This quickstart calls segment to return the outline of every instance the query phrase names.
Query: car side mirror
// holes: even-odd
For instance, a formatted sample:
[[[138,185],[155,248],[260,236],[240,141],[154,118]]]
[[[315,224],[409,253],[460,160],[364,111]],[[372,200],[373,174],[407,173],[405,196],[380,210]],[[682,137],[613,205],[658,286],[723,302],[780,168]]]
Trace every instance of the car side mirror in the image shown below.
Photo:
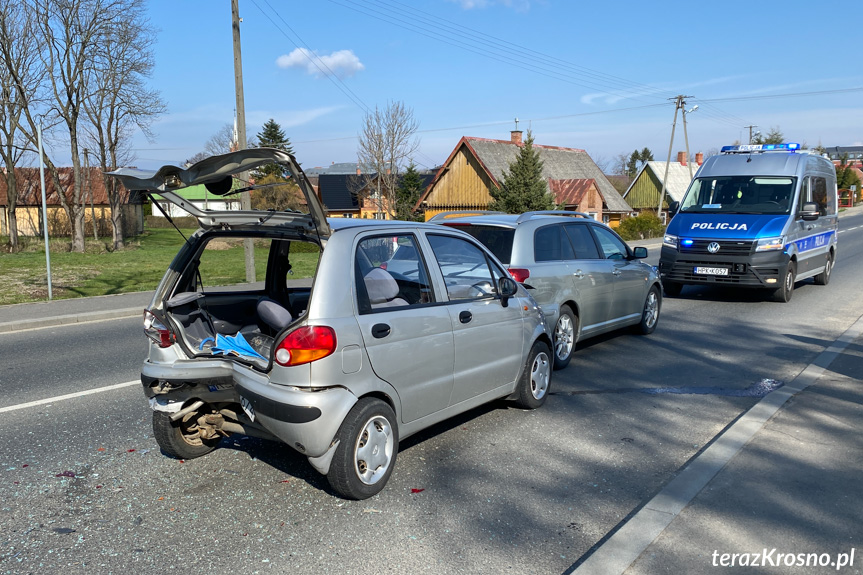
[[[669,203],[669,207],[668,210],[669,216],[673,216],[679,211],[680,203],[677,201],[673,201]]]
[[[817,220],[820,215],[817,204],[813,202],[805,202],[803,206],[799,213],[801,218],[806,221],[810,221]]]
[[[648,257],[648,249],[642,246],[638,246],[633,248],[633,257],[636,259],[643,259]]]
[[[518,284],[510,277],[501,277],[498,281],[498,292],[502,299],[502,304],[505,308],[508,304],[508,299],[516,295],[518,291]]]

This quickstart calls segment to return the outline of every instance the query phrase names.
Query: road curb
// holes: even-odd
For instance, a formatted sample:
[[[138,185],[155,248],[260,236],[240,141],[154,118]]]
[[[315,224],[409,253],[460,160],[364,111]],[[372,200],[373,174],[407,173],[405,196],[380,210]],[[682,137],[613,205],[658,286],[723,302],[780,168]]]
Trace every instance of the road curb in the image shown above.
[[[120,309],[112,310],[95,311],[24,320],[19,320],[0,323],[0,333],[6,333],[24,330],[60,326],[65,325],[139,316],[144,312],[142,307]]]

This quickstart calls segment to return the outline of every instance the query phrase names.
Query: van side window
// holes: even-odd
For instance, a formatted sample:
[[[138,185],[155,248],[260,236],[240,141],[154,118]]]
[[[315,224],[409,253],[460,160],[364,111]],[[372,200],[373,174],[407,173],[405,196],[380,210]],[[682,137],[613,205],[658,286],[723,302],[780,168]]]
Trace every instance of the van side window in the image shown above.
[[[804,177],[801,182],[801,186],[800,193],[798,201],[797,210],[797,214],[802,212],[804,204],[810,201],[809,198],[809,177]]]
[[[817,204],[820,215],[823,216],[835,212],[835,207],[831,211],[828,199],[827,186],[826,178],[814,176],[810,178],[811,186],[811,193],[812,201]]]
[[[534,258],[536,262],[570,260],[576,257],[568,240],[563,234],[562,226],[556,224],[538,229],[535,233],[534,244]]]

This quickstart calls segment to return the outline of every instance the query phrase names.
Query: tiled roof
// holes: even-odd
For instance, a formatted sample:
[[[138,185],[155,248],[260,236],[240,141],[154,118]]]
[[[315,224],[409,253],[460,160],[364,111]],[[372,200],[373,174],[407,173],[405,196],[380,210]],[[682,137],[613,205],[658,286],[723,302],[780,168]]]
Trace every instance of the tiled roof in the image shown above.
[[[41,206],[41,184],[39,168],[16,168],[17,206]],[[83,199],[89,205],[92,196],[92,204],[97,205],[107,205],[108,201],[101,169],[97,168],[89,168],[89,177],[84,180],[89,184],[84,186]],[[69,167],[58,168],[61,184],[65,189],[65,196],[71,203],[73,195],[73,169]],[[59,200],[54,187],[53,179],[46,168],[45,173],[46,201],[48,205],[59,206]],[[6,177],[4,169],[0,174],[0,206],[8,206]],[[127,203],[130,197],[130,193],[120,186],[122,203]]]
[[[610,212],[631,212],[631,208],[623,199],[585,150],[539,145],[534,144],[533,148],[537,150],[543,163],[542,176],[547,179],[560,180],[590,179],[595,180],[598,190]],[[475,155],[492,177],[499,182],[503,174],[515,160],[520,147],[510,141],[468,137],[463,140],[473,150]]]
[[[576,205],[580,204],[592,185],[596,184],[594,179],[549,179],[548,182],[549,189],[554,196],[556,204],[571,205]]]
[[[322,202],[328,211],[337,211],[360,210],[357,193],[364,183],[363,179],[355,174],[323,174],[319,175],[318,188]]]

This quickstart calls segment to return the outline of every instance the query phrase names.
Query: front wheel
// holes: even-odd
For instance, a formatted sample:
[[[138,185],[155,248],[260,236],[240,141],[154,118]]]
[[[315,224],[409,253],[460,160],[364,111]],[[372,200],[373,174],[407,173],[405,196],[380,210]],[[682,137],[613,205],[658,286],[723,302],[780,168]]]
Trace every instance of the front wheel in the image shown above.
[[[219,442],[219,438],[211,439],[204,439],[201,435],[197,422],[200,412],[194,412],[187,414],[178,422],[172,422],[168,413],[154,410],[152,419],[154,435],[157,443],[164,453],[179,459],[193,459],[210,453]]]
[[[561,369],[567,366],[570,362],[574,351],[578,330],[578,320],[569,307],[565,305],[560,307],[560,313],[555,328],[553,336],[554,344],[554,369]]]
[[[546,401],[550,385],[552,366],[553,362],[550,358],[550,351],[548,345],[541,341],[536,341],[531,349],[516,390],[517,394],[516,404],[525,409],[537,409]]]
[[[774,291],[773,296],[773,300],[782,303],[786,303],[790,301],[792,297],[796,278],[796,265],[793,261],[788,264],[783,280],[782,286]]]
[[[393,472],[398,450],[398,431],[394,411],[384,402],[375,398],[368,397],[360,400],[350,411],[343,422],[336,437],[339,442],[336,448],[327,478],[332,488],[341,496],[348,499],[362,500],[374,496],[382,490]]]
[[[834,257],[833,257],[832,253],[828,255],[824,270],[813,278],[816,285],[827,285],[829,282],[832,270]]]
[[[661,296],[658,287],[652,286],[647,295],[645,301],[641,320],[638,326],[638,332],[644,335],[651,334],[656,329],[661,309]]]

